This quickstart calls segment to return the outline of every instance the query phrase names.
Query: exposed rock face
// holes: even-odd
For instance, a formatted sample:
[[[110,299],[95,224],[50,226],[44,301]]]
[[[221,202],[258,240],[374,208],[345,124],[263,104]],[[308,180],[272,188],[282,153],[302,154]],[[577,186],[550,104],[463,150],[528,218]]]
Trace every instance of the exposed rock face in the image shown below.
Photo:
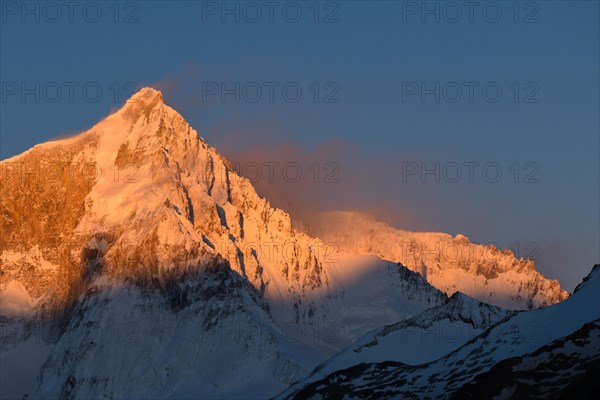
[[[259,198],[249,182],[234,173],[225,159],[205,143],[180,115],[165,104],[160,92],[147,88],[132,97],[122,109],[76,137],[38,145],[24,154],[2,162],[2,183],[0,213],[2,219],[3,283],[18,279],[35,298],[52,290],[50,298],[60,303],[66,300],[71,289],[78,286],[95,268],[101,268],[103,274],[120,279],[155,277],[172,269],[179,270],[204,264],[210,258],[221,257],[262,292],[285,282],[285,288],[299,297],[305,290],[327,289],[327,275],[323,270],[325,244],[292,229],[289,216],[281,210],[271,208],[266,200]]]
[[[515,258],[511,251],[473,244],[461,234],[454,238],[446,234],[401,231],[355,213],[332,213],[319,216],[319,222],[310,226],[311,237],[292,228],[290,216],[258,196],[249,181],[237,175],[227,161],[201,139],[180,114],[166,105],[160,92],[146,87],[132,97],[124,107],[87,131],[68,139],[45,143],[1,163],[0,216],[3,258],[1,291],[10,280],[22,282],[33,297],[48,295],[48,301],[39,303],[56,307],[81,291],[82,281],[98,268],[114,277],[144,279],[173,268],[178,269],[198,265],[216,256],[226,259],[232,267],[262,292],[296,297],[299,317],[307,315],[309,301],[299,304],[306,290],[328,292],[328,277],[324,263],[337,263],[337,249],[347,253],[373,255],[402,264],[424,276],[428,282],[450,295],[457,290],[485,302],[508,308],[519,309],[544,306],[561,301],[568,295],[556,281],[547,280],[537,272],[533,261]]]
[[[39,371],[25,361],[18,379],[29,379],[27,384],[10,386],[2,377],[1,394],[11,397],[79,398],[192,397],[199,391],[210,397],[247,397],[250,386],[257,390],[253,397],[271,397],[310,371],[312,367],[375,327],[415,315],[446,300],[446,296],[404,266],[368,256],[360,257],[337,254],[322,241],[295,230],[289,216],[258,196],[249,181],[237,175],[226,160],[204,142],[179,113],[165,104],[159,91],[147,88],[134,95],[122,108],[85,132],[70,138],[41,144],[20,155],[1,162],[0,201],[2,256],[0,287],[0,323],[10,331],[15,324],[51,323],[53,329],[37,359]],[[28,330],[13,348],[2,353],[2,360],[21,360],[20,354],[31,352],[35,335]],[[137,341],[129,341],[130,324],[138,331]],[[247,339],[246,334],[258,335],[259,340]],[[12,372],[3,365],[1,374]],[[117,325],[119,333],[109,334]]]
[[[338,245],[341,251],[357,254],[370,254],[384,259],[402,263],[410,269],[423,275],[429,283],[450,295],[458,291],[484,302],[511,309],[526,309],[551,305],[566,299],[569,294],[562,290],[558,281],[547,279],[535,269],[535,264],[532,260],[516,257],[511,250],[501,250],[492,245],[482,245],[470,242],[464,235],[453,236],[444,233],[424,232],[413,232],[396,229],[363,214],[351,212],[320,213],[317,219],[306,221],[308,232],[330,243]]]
[[[353,238],[341,253],[332,244],[294,229],[290,216],[259,197],[249,181],[235,173],[228,162],[203,140],[181,115],[165,104],[160,92],[146,87],[132,97],[122,108],[83,133],[70,138],[40,144],[16,157],[0,162],[0,232],[1,236],[0,293],[0,334],[15,324],[53,323],[50,337],[37,344],[28,328],[12,349],[2,349],[1,360],[21,361],[21,354],[37,349],[37,370],[26,361],[20,378],[28,384],[8,386],[3,374],[0,394],[7,397],[86,398],[183,398],[205,393],[207,397],[270,397],[306,375],[313,367],[373,329],[411,317],[447,302],[447,297],[426,280],[448,292],[457,290],[464,280],[475,278],[479,289],[483,278],[490,285],[507,285],[509,292],[460,290],[486,300],[517,308],[550,304],[566,295],[534,271],[533,265],[503,253],[488,263],[472,263],[451,269],[444,263],[417,263],[396,253],[398,232],[382,225],[365,230],[351,225]],[[477,324],[479,330],[496,320],[504,311],[494,311]],[[466,241],[434,233],[444,240]],[[458,305],[469,306],[469,301],[455,301]],[[11,371],[3,365],[0,374]]]

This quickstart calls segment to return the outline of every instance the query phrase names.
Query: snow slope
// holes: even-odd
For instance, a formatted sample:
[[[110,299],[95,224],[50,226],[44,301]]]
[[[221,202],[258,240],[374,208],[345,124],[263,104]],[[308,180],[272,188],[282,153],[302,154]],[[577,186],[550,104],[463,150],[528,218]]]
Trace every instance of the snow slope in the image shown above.
[[[330,242],[295,229],[288,214],[259,197],[249,181],[235,173],[227,160],[205,142],[180,114],[166,104],[160,91],[144,87],[121,108],[86,131],[69,138],[40,144],[20,155],[0,162],[1,308],[9,320],[26,315],[38,324],[55,327],[56,335],[47,340],[36,357],[29,359],[33,344],[26,337],[10,349],[2,349],[2,359],[21,359],[21,365],[28,365],[18,377],[0,374],[3,393],[23,393],[22,385],[27,382],[29,398],[174,398],[202,396],[228,398],[269,397],[308,375],[313,368],[373,330],[415,316],[445,303],[448,297],[435,286],[449,293],[470,280],[476,283],[472,294],[485,301],[521,308],[554,303],[567,295],[536,272],[532,264],[504,254],[487,263],[474,262],[454,268],[442,263],[428,264],[426,274],[408,257],[409,270],[395,254],[402,237],[389,227],[370,228],[364,239],[377,244],[379,251],[333,251]],[[441,329],[457,322],[461,328],[482,329],[501,314],[456,296],[452,305],[437,315]],[[416,363],[434,358],[454,347],[442,343],[420,354],[403,351],[397,356]],[[433,242],[450,236],[431,233]],[[424,329],[426,321],[415,321],[417,329]],[[385,343],[386,334],[376,338]]]
[[[290,217],[258,196],[249,181],[237,175],[227,161],[201,139],[180,114],[165,104],[161,92],[146,87],[132,97],[124,106],[88,130],[71,138],[40,144],[22,154],[1,162],[0,226],[3,239],[0,290],[14,292],[5,282],[16,281],[33,298],[39,299],[32,311],[42,321],[58,323],[62,330],[39,375],[38,388],[30,392],[31,396],[77,398],[179,396],[199,392],[221,397],[276,394],[330,356],[374,328],[415,315],[446,300],[446,296],[415,273],[396,263],[372,257],[332,254],[326,243],[293,229]],[[257,342],[228,337],[224,342],[217,337],[232,330],[257,331],[262,339]],[[135,342],[128,341],[132,332],[140,333]]]
[[[429,309],[414,317],[375,329],[317,367],[310,376],[295,384],[294,388],[298,389],[312,382],[322,379],[331,373],[362,363],[372,363],[390,361],[400,362],[404,364],[415,365],[433,361],[460,347],[480,334],[486,329],[512,314],[512,312],[479,302],[461,293],[457,292],[443,304]]]
[[[373,270],[364,291],[357,292],[351,284],[353,280],[335,273],[330,274],[337,288],[345,288],[339,298],[321,300],[330,310],[329,323],[308,325],[274,319],[272,311],[278,304],[266,299],[242,277],[225,263],[214,270],[210,269],[174,278],[155,287],[119,286],[99,278],[82,296],[68,317],[68,325],[41,370],[40,381],[40,395],[45,398],[63,397],[86,398],[112,397],[119,398],[189,398],[198,393],[211,398],[266,398],[280,392],[293,382],[307,375],[314,366],[367,330],[387,320],[410,315],[422,309],[442,295],[426,284],[418,274],[384,261],[368,260]],[[365,264],[353,257],[356,268]],[[400,272],[407,276],[401,279],[395,278]]]
[[[30,315],[36,304],[36,302],[29,294],[23,285],[19,282],[14,280],[9,282],[5,285],[4,289],[0,295],[0,316],[11,317],[24,317]]]
[[[573,333],[555,340],[532,352],[522,356],[509,358],[496,364],[488,371],[479,375],[453,393],[453,399],[476,398],[492,398],[499,399],[518,398],[541,399],[552,398],[591,399],[600,397],[600,382],[597,377],[600,372],[600,319],[584,325]]]
[[[37,379],[41,368],[53,347],[53,343],[49,343],[39,337],[33,336],[24,341],[20,341],[17,345],[8,347],[3,346],[0,350],[0,397],[3,399],[23,399],[25,395],[30,395],[36,391],[37,383]],[[1,328],[6,330],[17,329],[13,323],[9,325],[0,323]],[[2,340],[7,339],[3,333]]]
[[[569,354],[583,355],[579,361],[570,357],[570,365],[577,369],[589,361],[597,367],[597,352],[599,337],[595,334],[600,313],[600,266],[596,265],[586,279],[567,300],[546,308],[520,312],[502,320],[459,348],[440,359],[426,364],[413,366],[391,361],[357,364],[351,367],[331,373],[322,379],[311,383],[299,390],[294,386],[279,396],[286,398],[303,398],[317,395],[324,396],[334,393],[339,396],[369,398],[390,398],[394,397],[409,398],[447,398],[461,390],[478,394],[476,387],[469,388],[469,382],[475,385],[482,380],[481,375],[496,368],[502,370],[502,362],[514,364],[516,373],[526,367],[537,374],[546,371],[545,382],[557,381],[561,374],[563,387],[568,386],[572,381],[566,379],[569,374],[568,368],[549,371],[544,363],[555,357],[568,358],[565,365],[569,365]],[[514,382],[508,380],[496,382],[495,389],[503,397],[510,397]],[[529,381],[536,391],[543,389],[544,381],[538,385]],[[576,348],[563,345],[572,342],[581,338]]]

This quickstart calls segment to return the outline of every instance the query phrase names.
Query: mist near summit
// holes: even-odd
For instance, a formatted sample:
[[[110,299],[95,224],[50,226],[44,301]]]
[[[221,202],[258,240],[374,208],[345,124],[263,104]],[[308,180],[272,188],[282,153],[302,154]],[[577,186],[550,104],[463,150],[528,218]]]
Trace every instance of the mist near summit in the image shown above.
[[[0,399],[368,399],[559,398],[596,399],[600,394],[597,372],[600,364],[599,170],[600,85],[598,3],[590,2],[398,2],[270,2],[213,1],[191,2],[86,2],[76,3],[2,1],[0,10]]]

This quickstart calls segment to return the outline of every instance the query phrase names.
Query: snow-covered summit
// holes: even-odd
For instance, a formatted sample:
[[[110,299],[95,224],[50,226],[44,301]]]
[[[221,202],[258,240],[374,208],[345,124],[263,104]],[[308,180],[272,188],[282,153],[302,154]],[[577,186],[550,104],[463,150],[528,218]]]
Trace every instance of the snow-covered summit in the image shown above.
[[[322,240],[294,230],[289,215],[259,196],[248,180],[236,174],[227,160],[207,144],[177,111],[166,104],[160,92],[146,87],[113,113],[88,130],[70,138],[46,143],[1,163],[0,226],[3,239],[0,294],[6,289],[6,282],[16,281],[36,303],[32,312],[50,320],[58,314],[72,336],[60,338],[47,361],[40,388],[45,397],[67,397],[64,391],[94,398],[144,396],[145,382],[125,388],[122,377],[163,366],[157,357],[140,367],[139,355],[151,348],[171,354],[169,361],[184,382],[160,381],[167,392],[196,381],[219,386],[218,392],[225,397],[256,379],[265,382],[258,397],[267,397],[309,371],[317,363],[375,327],[412,316],[443,302],[446,296],[403,265],[369,256],[348,256],[337,253]],[[133,321],[156,333],[148,342],[126,343],[114,353],[116,358],[127,355],[129,361],[107,358],[89,348],[90,340],[104,349],[113,346],[110,336],[91,340],[121,320]],[[183,356],[172,347],[178,326],[157,328],[155,320],[181,325],[186,334],[186,350],[223,367],[216,371]],[[224,340],[215,329],[231,332],[230,324],[246,331],[255,327],[264,343]],[[239,353],[266,354],[270,361],[256,369],[257,355],[239,360]],[[209,336],[208,343],[194,343],[198,332]],[[68,358],[73,346],[79,348],[79,359]],[[122,365],[125,372],[112,370],[111,365]],[[15,299],[13,291],[2,299]],[[216,361],[224,352],[231,356]],[[240,378],[228,383],[231,374]]]
[[[159,101],[164,103],[164,99],[163,95],[161,91],[151,87],[143,87],[137,92],[132,95],[128,101],[129,103],[138,102],[145,102],[143,101],[150,102]]]
[[[428,276],[386,253],[384,258],[377,252],[338,252],[334,244],[294,229],[290,216],[259,196],[249,181],[235,173],[227,160],[205,142],[178,112],[166,104],[160,91],[145,87],[116,111],[86,131],[69,138],[44,143],[1,163],[0,208],[0,232],[2,236],[0,295],[3,303],[22,317],[42,316],[41,321],[60,321],[61,329],[38,369],[24,365],[38,381],[40,398],[108,398],[189,397],[200,392],[212,397],[249,397],[270,397],[308,373],[317,364],[379,327],[404,321],[438,306],[447,306],[438,323],[457,322],[466,329],[495,319],[497,315],[459,295],[447,302],[447,296],[430,284],[443,284]],[[23,397],[31,385],[14,385],[10,397]],[[395,231],[386,229],[390,237],[376,237],[394,251]],[[448,349],[442,341],[426,352],[431,358]],[[492,279],[496,266],[484,264],[479,275]],[[512,292],[495,292],[493,299],[513,299]],[[444,234],[432,234],[435,240],[453,238]],[[19,360],[18,353],[13,353],[1,359]],[[545,299],[543,282],[535,285]],[[510,285],[528,281],[501,281]],[[424,321],[417,329],[429,329]],[[458,277],[467,282],[473,275]],[[530,271],[529,263],[519,267]]]

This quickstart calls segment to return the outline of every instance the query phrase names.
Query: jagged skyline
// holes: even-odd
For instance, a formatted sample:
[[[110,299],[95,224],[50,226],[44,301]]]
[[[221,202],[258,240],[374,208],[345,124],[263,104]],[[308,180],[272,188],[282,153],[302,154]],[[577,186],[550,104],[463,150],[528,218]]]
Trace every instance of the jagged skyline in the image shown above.
[[[536,311],[566,310],[573,302],[557,282],[543,278],[531,261],[516,258],[510,251],[471,243],[465,235],[400,231],[357,214],[347,212],[321,216],[318,224],[305,228],[319,234],[312,236],[295,229],[290,216],[258,195],[249,180],[236,174],[230,163],[202,139],[178,112],[167,105],[161,91],[144,87],[111,115],[76,136],[40,144],[21,154],[0,162],[3,171],[0,208],[2,241],[2,279],[0,283],[0,323],[10,326],[32,320],[35,326],[61,321],[61,328],[37,343],[36,360],[18,355],[32,348],[31,336],[16,334],[14,348],[2,357],[17,366],[2,373],[4,395],[54,397],[195,397],[194,393],[221,398],[244,397],[263,398],[298,389],[292,385],[330,357],[338,361],[347,347],[367,340],[369,332],[393,321],[406,321],[412,329],[435,328],[437,340],[420,351],[422,358],[410,358],[407,350],[385,355],[411,363],[432,362],[438,356],[467,348],[475,339],[486,341],[484,327],[495,327],[504,335],[504,319],[526,315],[516,332],[529,344],[538,335],[525,330]],[[566,333],[596,316],[599,310],[592,306],[562,330]],[[494,362],[477,359],[486,369],[505,359],[498,355]],[[152,347],[165,357],[140,357]],[[588,362],[587,352],[572,361],[578,365]],[[102,334],[127,321],[113,336]],[[443,249],[460,249],[458,260]],[[118,356],[121,373],[110,368],[115,361]],[[110,349],[110,356],[96,351],[96,347]],[[522,355],[535,347],[517,347]],[[174,345],[173,336],[185,336]],[[454,384],[453,378],[438,385]],[[77,348],[77,358],[68,356]],[[504,311],[485,303],[503,306]],[[14,385],[24,379],[26,386]]]
[[[322,285],[319,269],[339,254],[371,255],[402,264],[426,278],[430,283],[449,295],[459,291],[499,306],[520,309],[550,305],[564,299],[567,295],[556,281],[547,280],[535,270],[535,264],[506,250],[472,244],[464,235],[451,236],[443,233],[398,231],[355,214],[342,213],[319,216],[316,222],[304,227],[309,236],[298,230],[285,210],[271,208],[268,198],[259,198],[250,180],[236,174],[230,163],[200,137],[178,112],[167,105],[161,91],[147,87],[136,93],[118,110],[86,131],[66,139],[40,144],[20,155],[2,162],[4,188],[3,199],[5,245],[10,251],[20,244],[47,246],[53,235],[71,236],[68,226],[58,226],[41,234],[15,221],[31,219],[20,203],[33,199],[9,195],[9,189],[25,183],[32,193],[62,184],[76,189],[75,201],[67,198],[68,209],[53,218],[75,222],[73,250],[85,245],[75,237],[100,234],[114,236],[119,244],[133,247],[132,252],[141,253],[135,244],[140,239],[127,233],[149,215],[162,215],[162,209],[173,210],[189,233],[178,241],[173,238],[167,240],[186,254],[190,252],[186,243],[196,243],[204,252],[221,254],[237,272],[251,280],[258,290],[264,291],[266,283],[261,275],[266,264],[280,269],[283,263],[286,272],[299,262],[304,265],[315,263],[316,285]],[[53,172],[60,163],[73,166],[66,172],[60,168],[60,179],[51,179],[48,170]],[[260,231],[271,226],[281,232],[266,241]],[[161,225],[157,232],[149,231],[159,241],[172,230]],[[293,252],[299,256],[289,258],[287,244],[299,241],[304,244],[301,252],[294,243]],[[73,170],[90,171],[94,172],[90,179],[76,175],[73,182]],[[41,219],[45,211],[34,205]],[[123,272],[123,266],[114,264],[114,268]],[[271,214],[278,222],[267,222]],[[255,219],[258,225],[250,224],[248,218]]]
[[[315,163],[337,162],[341,181],[334,185],[312,185],[310,198],[302,185],[277,184],[283,200],[301,202],[297,208],[309,208],[309,200],[333,211],[336,192],[347,210],[374,211],[377,217],[394,216],[393,227],[464,234],[481,243],[496,242],[506,248],[518,242],[522,254],[535,253],[523,247],[531,243],[539,247],[535,255],[542,271],[571,291],[587,272],[582,266],[598,262],[597,244],[600,240],[598,128],[598,3],[585,2],[573,7],[557,2],[522,4],[515,23],[515,8],[501,2],[501,21],[492,24],[483,19],[480,6],[473,22],[466,21],[468,10],[462,8],[462,20],[456,24],[430,14],[422,23],[419,10],[404,17],[402,3],[387,2],[371,9],[360,2],[337,3],[337,11],[322,3],[317,24],[310,3],[303,4],[301,23],[285,22],[280,13],[274,23],[267,22],[267,9],[262,10],[263,19],[254,24],[230,14],[222,24],[220,10],[202,20],[204,2],[166,9],[160,1],[122,5],[115,24],[115,10],[104,4],[99,23],[86,23],[78,9],[75,23],[67,23],[68,9],[57,24],[28,14],[22,24],[22,8],[7,16],[1,34],[3,94],[0,123],[1,132],[0,160],[18,154],[35,144],[86,129],[143,86],[161,84],[166,97],[205,138],[233,162],[278,161],[289,145],[289,157],[298,158],[306,170]],[[504,175],[498,184],[489,184],[481,178],[469,185],[465,167],[460,183],[421,183],[418,174],[403,183],[401,162],[436,164],[475,162],[498,162]],[[462,90],[461,102],[450,103],[440,94],[440,104],[429,94],[422,103],[419,92],[403,101],[403,83],[425,82],[428,89],[456,82]],[[228,89],[255,83],[262,89],[262,100],[252,104],[253,87],[236,103],[234,94],[221,101],[221,82]],[[498,103],[486,103],[479,88],[497,82],[504,94]],[[280,91],[285,83],[299,83],[304,96],[296,103],[287,102]],[[470,104],[466,82],[478,82],[476,99]],[[273,103],[269,102],[267,82],[279,82]],[[531,174],[540,181],[526,185],[522,180]],[[335,92],[336,103],[323,103],[325,97]],[[519,164],[518,184],[513,183],[515,163]],[[339,22],[323,23],[324,18],[333,14]],[[133,15],[137,22],[123,23],[124,18]],[[44,69],[40,68],[38,53],[44,55]],[[538,19],[538,23],[523,23],[526,17]],[[319,103],[313,102],[318,81]],[[531,95],[538,103],[523,103]],[[539,170],[524,168],[531,161]],[[453,86],[447,87],[448,96],[454,95]],[[55,102],[57,85],[62,93]],[[324,87],[329,82],[337,83],[337,87]],[[117,54],[116,60],[104,54]],[[514,102],[515,89],[520,102]]]
[[[486,399],[557,398],[589,400],[600,398],[600,131],[600,1],[285,1],[190,0],[49,2],[1,0],[0,11],[0,399],[276,400],[317,399]]]

